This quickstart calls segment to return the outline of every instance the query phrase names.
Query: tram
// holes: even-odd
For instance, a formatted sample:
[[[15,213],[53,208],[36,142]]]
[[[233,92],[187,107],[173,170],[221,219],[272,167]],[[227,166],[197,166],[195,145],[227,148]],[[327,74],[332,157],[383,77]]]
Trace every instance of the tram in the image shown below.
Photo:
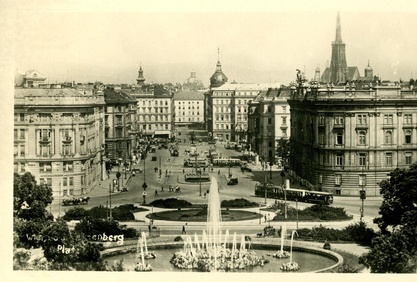
[[[264,184],[257,183],[255,186],[255,196],[262,197],[274,198],[291,200],[293,201],[297,200],[301,202],[329,205],[333,203],[333,194],[328,192],[314,191],[305,190],[301,189],[296,189],[290,188],[284,189],[280,186],[268,184],[264,185]]]

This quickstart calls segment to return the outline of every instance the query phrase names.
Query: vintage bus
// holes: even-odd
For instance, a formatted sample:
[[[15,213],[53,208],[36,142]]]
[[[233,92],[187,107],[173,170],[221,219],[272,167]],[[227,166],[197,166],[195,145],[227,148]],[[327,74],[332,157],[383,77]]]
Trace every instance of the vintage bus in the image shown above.
[[[213,166],[220,167],[227,167],[232,166],[230,167],[236,166],[240,166],[241,162],[241,160],[240,159],[232,158],[216,158],[212,160],[212,162]]]

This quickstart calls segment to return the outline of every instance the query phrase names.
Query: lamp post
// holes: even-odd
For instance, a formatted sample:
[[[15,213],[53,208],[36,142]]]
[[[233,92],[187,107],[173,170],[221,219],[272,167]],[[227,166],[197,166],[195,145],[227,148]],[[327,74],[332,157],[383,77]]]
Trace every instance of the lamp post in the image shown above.
[[[112,213],[111,200],[112,188],[112,184],[109,184],[109,219],[112,220]]]
[[[267,177],[265,174],[264,181],[264,188],[265,196],[264,203],[267,204]]]
[[[286,196],[286,188],[284,183],[284,179],[285,175],[284,171],[282,170],[280,175],[282,179],[282,187],[284,194],[284,218],[287,219],[287,213]]]
[[[362,167],[362,172],[360,184],[361,188],[360,193],[361,204],[360,213],[360,219],[361,223],[363,221],[364,213],[364,201],[366,198],[366,191],[364,189],[365,183],[365,175],[363,173],[363,169]]]
[[[296,228],[298,231],[298,198],[296,198]]]
[[[201,169],[200,167],[199,176],[199,196],[201,197],[202,196],[201,185]]]

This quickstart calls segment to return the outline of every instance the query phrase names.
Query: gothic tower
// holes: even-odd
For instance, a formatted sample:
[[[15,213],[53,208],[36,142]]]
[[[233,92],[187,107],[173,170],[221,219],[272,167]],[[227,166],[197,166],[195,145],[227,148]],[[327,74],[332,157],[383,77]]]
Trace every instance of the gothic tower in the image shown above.
[[[347,66],[345,49],[345,45],[342,41],[341,30],[340,17],[339,12],[337,16],[336,34],[336,38],[334,42],[332,42],[332,53],[330,67],[330,81],[336,84],[345,83],[347,79],[346,77],[347,73]]]
[[[144,85],[145,77],[144,79],[142,67],[140,64],[140,68],[138,72],[138,78],[135,80],[137,80],[137,84],[140,85]]]

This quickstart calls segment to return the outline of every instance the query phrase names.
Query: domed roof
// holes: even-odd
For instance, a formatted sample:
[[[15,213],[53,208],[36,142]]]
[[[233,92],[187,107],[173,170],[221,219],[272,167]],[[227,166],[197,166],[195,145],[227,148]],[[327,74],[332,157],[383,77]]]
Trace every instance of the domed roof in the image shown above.
[[[364,69],[367,70],[374,70],[370,67],[369,60],[368,62],[368,66]]]
[[[222,71],[220,61],[218,61],[216,66],[216,70],[214,74],[211,76],[210,81],[210,87],[217,87],[222,85],[227,82],[228,78],[227,77]]]
[[[204,86],[201,80],[196,77],[196,73],[195,72],[191,72],[191,76],[183,83],[183,89],[193,90],[197,90],[204,89]]]

